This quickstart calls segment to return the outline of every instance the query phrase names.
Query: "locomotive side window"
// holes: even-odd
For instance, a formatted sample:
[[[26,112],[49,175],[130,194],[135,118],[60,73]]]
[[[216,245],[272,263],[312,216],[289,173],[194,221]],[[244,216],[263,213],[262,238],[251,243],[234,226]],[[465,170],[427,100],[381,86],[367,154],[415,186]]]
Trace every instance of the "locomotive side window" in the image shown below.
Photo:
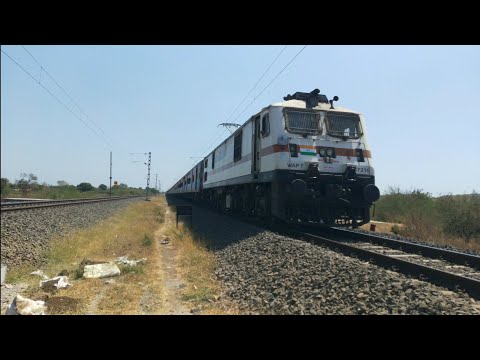
[[[212,169],[216,168],[215,167],[215,151],[213,151],[212,156]]]
[[[204,164],[205,168],[208,168],[208,157],[205,161],[205,166]]]
[[[269,116],[270,115],[266,114],[262,117],[262,133],[261,131],[262,137],[266,137],[268,136],[270,132]]]
[[[242,130],[240,130],[240,132],[235,136],[234,141],[234,162],[235,162],[241,159],[242,155],[241,153],[242,151]]]
[[[204,182],[208,181],[207,180],[207,172],[205,172],[204,175]]]

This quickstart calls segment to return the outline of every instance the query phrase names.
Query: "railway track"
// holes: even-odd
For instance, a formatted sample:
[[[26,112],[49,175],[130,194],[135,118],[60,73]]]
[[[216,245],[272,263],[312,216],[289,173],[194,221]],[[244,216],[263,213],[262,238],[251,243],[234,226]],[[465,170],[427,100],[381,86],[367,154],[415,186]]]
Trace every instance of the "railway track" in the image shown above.
[[[58,206],[78,205],[83,204],[101,202],[119,200],[142,197],[143,196],[126,196],[122,197],[118,196],[119,197],[109,197],[82,199],[55,200],[40,201],[42,200],[15,202],[11,201],[7,202],[2,202],[0,210],[2,212],[11,211],[15,211],[33,209],[44,208]]]
[[[267,228],[272,231],[289,237],[308,241],[314,244],[321,244],[349,256],[355,256],[365,261],[374,263],[387,269],[398,272],[454,290],[462,289],[473,297],[480,299],[480,256],[401,240],[394,239],[379,235],[369,234],[341,228],[334,228],[324,229],[312,228],[308,229],[283,225],[267,226],[257,219],[233,216],[239,220],[254,225]],[[233,215],[217,210],[212,210],[228,216]],[[200,204],[195,203],[196,206],[205,207]]]
[[[365,261],[372,262],[383,267],[409,275],[413,277],[455,290],[461,289],[476,298],[480,298],[480,256],[462,253],[450,250],[437,248],[376,235],[365,234],[343,229],[330,229],[326,232],[314,231],[307,232],[300,230],[286,230],[289,236],[308,241],[315,244],[321,244],[350,256],[355,256]]]

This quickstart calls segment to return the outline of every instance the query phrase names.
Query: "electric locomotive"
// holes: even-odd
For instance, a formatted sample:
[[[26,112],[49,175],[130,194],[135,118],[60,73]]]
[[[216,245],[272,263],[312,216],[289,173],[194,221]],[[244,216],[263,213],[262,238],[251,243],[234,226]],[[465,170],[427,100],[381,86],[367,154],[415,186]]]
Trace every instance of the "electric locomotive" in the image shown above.
[[[367,142],[365,119],[362,113],[334,105],[334,101],[339,101],[337,96],[330,100],[317,89],[309,93],[299,92],[285,96],[282,102],[272,104],[252,116],[231,135],[186,174],[168,191],[167,195],[181,195],[190,199],[204,202],[217,209],[262,217],[268,221],[319,226],[348,226],[357,227],[370,221],[370,208],[380,195],[379,189],[375,186],[375,176],[370,148]]]

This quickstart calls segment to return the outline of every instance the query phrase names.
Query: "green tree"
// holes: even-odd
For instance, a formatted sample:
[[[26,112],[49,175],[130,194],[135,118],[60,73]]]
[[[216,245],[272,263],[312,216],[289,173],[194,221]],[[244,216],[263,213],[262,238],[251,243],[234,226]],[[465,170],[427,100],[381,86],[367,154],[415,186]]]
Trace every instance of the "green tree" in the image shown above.
[[[1,178],[1,195],[2,197],[8,193],[9,193],[10,189],[11,189],[11,185],[8,179],[6,178]]]
[[[107,186],[104,184],[100,184],[98,188],[98,189],[102,191],[106,191],[107,190]]]
[[[38,185],[37,181],[38,177],[32,173],[29,174],[23,173],[20,174],[20,179],[16,181],[15,185],[21,192],[23,196],[27,196],[28,193],[32,191],[32,188],[36,185]]]
[[[83,182],[77,185],[77,189],[82,192],[90,191],[94,189],[94,187],[89,183]]]
[[[128,185],[123,183],[120,183],[118,187],[121,189],[128,189]]]
[[[64,187],[69,186],[69,183],[63,180],[59,180],[58,182],[57,180],[57,185],[61,187]]]
[[[445,233],[451,235],[461,237],[467,244],[472,239],[480,239],[480,194],[473,192],[472,194],[466,195],[450,195],[444,196],[438,199],[438,207],[442,217],[442,222]]]

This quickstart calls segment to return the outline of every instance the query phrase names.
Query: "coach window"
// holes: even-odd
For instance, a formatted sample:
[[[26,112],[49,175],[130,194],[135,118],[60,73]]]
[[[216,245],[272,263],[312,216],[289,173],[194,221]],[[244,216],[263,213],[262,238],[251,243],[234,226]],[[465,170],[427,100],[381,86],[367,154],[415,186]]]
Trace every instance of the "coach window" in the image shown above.
[[[207,167],[208,169],[208,157],[205,161],[205,165],[204,163],[206,169]]]
[[[215,151],[213,151],[212,156],[212,169],[216,168],[215,167]]]
[[[207,180],[207,172],[205,172],[204,175],[204,182],[208,181]]]
[[[262,132],[261,130],[262,137],[266,137],[268,136],[270,132],[269,120],[269,116],[270,115],[266,114],[262,117]]]
[[[242,155],[241,153],[242,147],[242,131],[241,129],[237,136],[235,136],[234,141],[234,162],[235,162],[241,159]]]

